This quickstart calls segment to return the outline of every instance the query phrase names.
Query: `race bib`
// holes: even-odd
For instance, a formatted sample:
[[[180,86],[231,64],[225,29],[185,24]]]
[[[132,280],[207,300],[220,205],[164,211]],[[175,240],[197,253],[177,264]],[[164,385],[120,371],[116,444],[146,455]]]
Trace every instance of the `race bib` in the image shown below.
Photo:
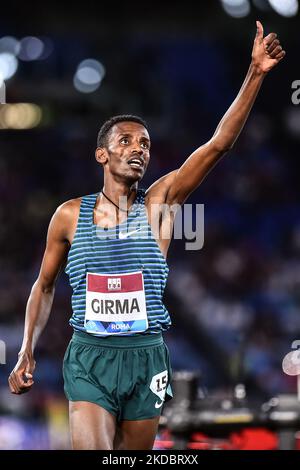
[[[148,323],[144,285],[143,276],[142,272],[134,272],[136,273],[118,274],[101,274],[87,273],[86,286],[86,309],[84,325],[86,332],[101,336],[118,335],[142,332],[148,328]]]

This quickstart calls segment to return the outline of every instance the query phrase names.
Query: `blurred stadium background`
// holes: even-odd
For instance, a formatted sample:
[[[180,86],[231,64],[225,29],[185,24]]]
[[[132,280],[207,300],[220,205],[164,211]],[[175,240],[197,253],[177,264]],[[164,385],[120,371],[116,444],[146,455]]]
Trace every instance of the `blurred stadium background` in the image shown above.
[[[277,32],[287,53],[286,58],[266,79],[248,122],[233,151],[223,159],[188,202],[205,204],[205,244],[201,251],[185,251],[183,241],[174,240],[169,253],[170,276],[165,299],[173,320],[173,328],[166,336],[177,381],[177,401],[165,411],[156,447],[246,448],[245,438],[251,448],[291,448],[297,446],[296,431],[300,429],[296,378],[284,375],[281,364],[293,341],[300,337],[300,215],[298,169],[300,129],[300,107],[292,103],[292,82],[300,78],[296,60],[300,49],[298,0],[209,0],[194,4],[187,2],[127,3],[110,9],[106,3],[94,2],[68,6],[51,2],[20,3],[14,12],[4,7],[0,20],[0,81],[6,85],[6,104],[0,106],[0,266],[0,339],[6,343],[6,364],[0,364],[0,449],[68,449],[67,403],[64,397],[61,368],[64,351],[71,335],[68,320],[71,314],[70,291],[66,274],[59,279],[50,321],[40,341],[36,354],[37,364],[34,389],[28,395],[12,396],[8,390],[7,377],[16,360],[22,337],[25,306],[31,287],[37,276],[45,243],[47,226],[56,207],[67,199],[98,191],[102,184],[102,174],[94,159],[97,131],[104,120],[114,114],[133,113],[143,116],[149,124],[153,144],[151,164],[141,186],[146,188],[157,178],[180,165],[193,149],[208,140],[239,89],[250,62],[256,19],[262,20],[266,33]],[[182,426],[182,412],[199,418],[197,427]],[[199,411],[213,411],[211,432],[204,426]],[[180,430],[176,440],[169,424],[175,417]],[[270,409],[278,410],[271,427]],[[253,415],[244,421],[247,410]]]

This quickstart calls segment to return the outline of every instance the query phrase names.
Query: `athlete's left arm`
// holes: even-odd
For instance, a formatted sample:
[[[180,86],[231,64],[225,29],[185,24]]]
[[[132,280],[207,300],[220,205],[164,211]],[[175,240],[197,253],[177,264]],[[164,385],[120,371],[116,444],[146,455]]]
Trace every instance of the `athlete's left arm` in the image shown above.
[[[252,52],[252,60],[247,74],[243,84],[236,98],[220,122],[212,138],[206,143],[194,151],[184,163],[177,171],[172,172],[172,177],[164,180],[165,184],[169,180],[169,186],[167,190],[167,202],[182,204],[191,192],[196,189],[204,178],[223,155],[232,148],[240,133],[243,128],[261,85],[266,74],[284,58],[285,54],[275,33],[271,33],[265,37],[263,35],[263,27],[261,23],[257,21],[257,31]]]

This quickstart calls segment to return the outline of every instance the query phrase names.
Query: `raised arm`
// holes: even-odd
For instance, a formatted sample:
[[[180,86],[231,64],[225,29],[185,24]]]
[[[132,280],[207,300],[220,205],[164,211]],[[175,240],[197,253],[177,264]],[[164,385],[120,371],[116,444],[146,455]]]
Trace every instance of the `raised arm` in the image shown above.
[[[11,392],[16,394],[20,394],[30,390],[33,384],[33,373],[35,366],[35,362],[33,354],[36,343],[48,320],[51,311],[55,289],[55,283],[66,261],[69,248],[68,235],[68,228],[70,226],[72,215],[72,209],[69,204],[73,201],[69,201],[57,209],[51,220],[48,231],[46,248],[43,259],[39,275],[32,288],[27,304],[25,319],[24,333],[22,345],[18,357],[18,362],[9,377],[9,384]]]
[[[197,188],[203,179],[223,155],[232,148],[240,133],[246,121],[250,111],[253,105],[264,78],[269,71],[282,60],[285,55],[275,33],[271,33],[264,38],[263,27],[261,23],[257,21],[257,31],[252,52],[252,60],[248,72],[240,90],[236,98],[220,122],[212,138],[206,143],[194,151],[179,169],[174,171],[162,179],[162,186],[166,189],[167,199],[167,203],[183,203],[190,193]],[[153,190],[159,189],[154,183]],[[158,180],[158,186],[161,184]]]

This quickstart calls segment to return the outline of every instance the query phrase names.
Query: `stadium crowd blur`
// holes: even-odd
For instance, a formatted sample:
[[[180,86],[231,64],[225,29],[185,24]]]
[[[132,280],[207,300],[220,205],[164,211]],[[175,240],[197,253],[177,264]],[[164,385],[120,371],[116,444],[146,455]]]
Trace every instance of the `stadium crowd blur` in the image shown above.
[[[124,23],[120,17],[83,14],[82,20],[73,13],[74,29],[66,16],[39,25],[38,14],[27,27],[20,22],[0,21],[0,36],[47,36],[49,53],[45,59],[19,62],[17,73],[6,83],[8,103],[29,102],[39,105],[43,116],[37,128],[22,130],[0,129],[0,267],[0,339],[6,342],[6,365],[0,365],[0,448],[68,448],[66,428],[66,402],[64,398],[61,367],[64,351],[71,335],[68,319],[71,315],[70,290],[66,274],[62,275],[57,285],[51,317],[37,348],[35,384],[30,394],[19,397],[9,395],[7,377],[16,360],[22,337],[26,301],[38,273],[50,219],[57,206],[68,199],[101,190],[102,173],[94,158],[97,131],[104,120],[114,114],[129,113],[140,115],[148,122],[152,143],[151,161],[146,175],[140,186],[147,187],[156,179],[180,165],[193,149],[208,140],[239,89],[249,64],[256,17],[259,13],[267,31],[276,30],[287,51],[286,59],[267,77],[247,124],[234,148],[217,166],[187,202],[205,204],[205,241],[200,251],[185,251],[185,240],[174,240],[169,253],[170,274],[165,300],[173,320],[173,328],[166,335],[174,370],[191,370],[201,372],[201,385],[207,394],[226,391],[242,380],[249,396],[262,401],[279,393],[296,393],[296,381],[282,373],[281,361],[294,340],[300,337],[300,218],[298,173],[298,149],[300,134],[300,109],[291,102],[291,83],[298,78],[293,63],[299,49],[299,17],[286,19],[270,11],[262,12],[257,9],[245,18],[229,18],[216,1],[215,7],[203,7],[203,15],[183,17],[181,22],[172,16],[155,18],[153,14]],[[73,76],[80,61],[92,57],[105,66],[105,75],[99,87],[92,93],[82,93],[73,86]],[[25,431],[19,417],[29,424]],[[46,420],[50,425],[46,428],[38,426]]]

